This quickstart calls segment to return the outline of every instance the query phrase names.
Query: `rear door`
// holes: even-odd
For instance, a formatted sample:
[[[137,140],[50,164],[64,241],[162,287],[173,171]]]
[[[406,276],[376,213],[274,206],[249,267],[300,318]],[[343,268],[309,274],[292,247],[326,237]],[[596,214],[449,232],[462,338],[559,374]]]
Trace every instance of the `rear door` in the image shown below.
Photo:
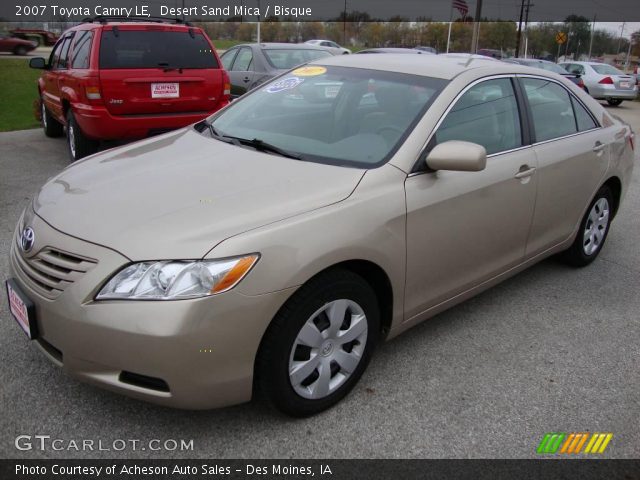
[[[532,119],[534,148],[538,161],[538,193],[530,237],[527,246],[527,256],[536,255],[568,239],[575,229],[592,197],[601,183],[608,166],[610,156],[609,145],[613,139],[612,130],[602,128],[580,101],[561,85],[549,79],[522,76],[520,80]]]
[[[100,35],[99,58],[99,75],[102,93],[106,107],[112,115],[152,115],[208,113],[216,110],[223,99],[224,82],[222,69],[209,41],[199,29],[162,25],[110,25],[104,27]]]

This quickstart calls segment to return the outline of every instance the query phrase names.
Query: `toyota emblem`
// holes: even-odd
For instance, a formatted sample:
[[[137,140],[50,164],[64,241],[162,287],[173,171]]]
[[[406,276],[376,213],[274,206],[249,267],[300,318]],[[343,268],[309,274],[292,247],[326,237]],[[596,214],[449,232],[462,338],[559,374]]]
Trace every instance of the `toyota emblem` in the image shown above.
[[[35,242],[35,233],[31,227],[26,227],[22,232],[21,236],[20,245],[22,249],[25,253],[29,252],[33,247]]]

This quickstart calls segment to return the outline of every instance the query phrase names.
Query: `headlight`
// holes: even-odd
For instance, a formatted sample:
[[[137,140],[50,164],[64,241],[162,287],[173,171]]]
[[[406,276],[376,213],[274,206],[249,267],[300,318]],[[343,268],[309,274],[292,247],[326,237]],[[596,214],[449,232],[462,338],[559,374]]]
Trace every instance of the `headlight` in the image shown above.
[[[141,262],[127,266],[112,277],[96,296],[96,300],[115,299],[136,299],[169,300],[202,297],[224,292],[234,287],[250,270],[260,257],[257,253],[245,256],[220,260],[176,261]]]

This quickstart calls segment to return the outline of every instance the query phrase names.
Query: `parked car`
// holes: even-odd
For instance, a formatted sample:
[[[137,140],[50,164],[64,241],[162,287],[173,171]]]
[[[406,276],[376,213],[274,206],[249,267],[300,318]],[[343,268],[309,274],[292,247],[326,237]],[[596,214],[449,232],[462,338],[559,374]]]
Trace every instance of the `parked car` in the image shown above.
[[[555,63],[545,60],[517,58],[511,58],[507,59],[504,59],[505,62],[518,64],[541,69],[559,74],[576,84],[576,85],[584,90],[585,86],[580,74],[569,73],[566,69]]]
[[[438,55],[445,58],[450,58],[466,60],[481,60],[496,61],[500,61],[495,58],[484,55],[468,53],[458,52],[453,52],[449,53],[442,53]]]
[[[44,69],[38,84],[38,91],[41,101],[41,117],[45,135],[53,137],[63,135],[66,126],[68,150],[72,161],[96,152],[100,140],[141,138],[179,128],[198,121],[229,103],[229,78],[222,68],[213,45],[201,29],[178,21],[139,21],[111,20],[107,17],[100,17],[96,20],[82,23],[65,32],[54,47],[48,59],[34,58],[30,60],[30,67]]]
[[[504,58],[503,52],[501,50],[493,49],[478,49],[476,54],[489,57],[500,60]]]
[[[381,47],[379,48],[370,48],[361,50],[355,53],[360,54],[379,54],[383,53],[388,54],[421,54],[430,55],[434,53],[426,51],[420,49],[399,47]]]
[[[314,40],[309,40],[305,42],[305,44],[318,46],[326,48],[331,50],[334,55],[348,54],[352,53],[350,49],[341,46],[335,42],[328,40],[316,39],[312,39]]]
[[[16,55],[26,55],[38,46],[33,42],[19,38],[4,35],[0,35],[0,52],[10,52]]]
[[[36,47],[40,45],[49,46],[55,45],[59,38],[55,33],[47,30],[39,29],[17,28],[9,31],[12,36],[35,42]]]
[[[177,408],[214,408],[264,397],[288,415],[307,416],[333,406],[355,386],[378,344],[558,252],[573,266],[586,266],[597,258],[631,180],[634,159],[633,131],[584,92],[570,87],[557,75],[538,69],[492,61],[463,61],[428,54],[419,62],[409,55],[356,55],[321,58],[267,83],[198,124],[148,140],[105,151],[76,164],[49,180],[21,215],[10,248],[9,306],[20,326],[50,360],[78,378],[119,393]],[[319,102],[328,84],[340,85],[331,102]]]
[[[429,53],[437,54],[438,53],[436,49],[432,47],[426,46],[415,46],[417,47],[413,47],[417,50],[420,50]]]
[[[313,60],[332,56],[331,50],[325,48],[302,44],[278,43],[254,43],[238,45],[224,52],[221,57],[222,64],[229,74],[231,85],[231,98],[235,99],[276,76],[299,65]]]
[[[590,62],[564,62],[559,64],[569,72],[575,74],[579,74],[584,83],[585,89],[593,98],[606,100],[611,106],[618,106],[625,100],[631,100],[635,99],[638,93],[638,88],[635,84],[631,76],[626,74],[612,66],[604,63]]]

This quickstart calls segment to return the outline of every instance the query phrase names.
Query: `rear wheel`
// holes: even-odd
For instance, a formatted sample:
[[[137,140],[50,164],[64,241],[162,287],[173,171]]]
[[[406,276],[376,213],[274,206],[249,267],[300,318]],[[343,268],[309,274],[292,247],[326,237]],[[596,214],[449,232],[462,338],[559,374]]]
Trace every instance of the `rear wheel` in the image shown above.
[[[607,237],[610,225],[613,215],[613,197],[610,188],[605,184],[596,194],[585,214],[583,218],[575,240],[571,247],[563,253],[564,260],[571,265],[577,267],[582,267],[588,265],[597,257],[601,250]]]
[[[67,142],[68,150],[71,161],[75,161],[92,154],[96,152],[98,147],[98,142],[85,136],[76,121],[71,109],[67,113]]]
[[[289,415],[298,417],[309,416],[329,408],[339,401],[355,386],[365,369],[378,339],[380,318],[378,302],[374,292],[366,281],[354,273],[344,270],[332,270],[319,275],[302,287],[281,309],[265,334],[256,362],[256,388],[279,410]]]
[[[618,99],[607,99],[607,102],[612,106],[619,106],[622,102],[624,100]]]
[[[55,138],[64,135],[64,129],[63,125],[54,118],[49,112],[46,107],[43,98],[40,102],[41,106],[41,119],[44,132],[46,136]]]

